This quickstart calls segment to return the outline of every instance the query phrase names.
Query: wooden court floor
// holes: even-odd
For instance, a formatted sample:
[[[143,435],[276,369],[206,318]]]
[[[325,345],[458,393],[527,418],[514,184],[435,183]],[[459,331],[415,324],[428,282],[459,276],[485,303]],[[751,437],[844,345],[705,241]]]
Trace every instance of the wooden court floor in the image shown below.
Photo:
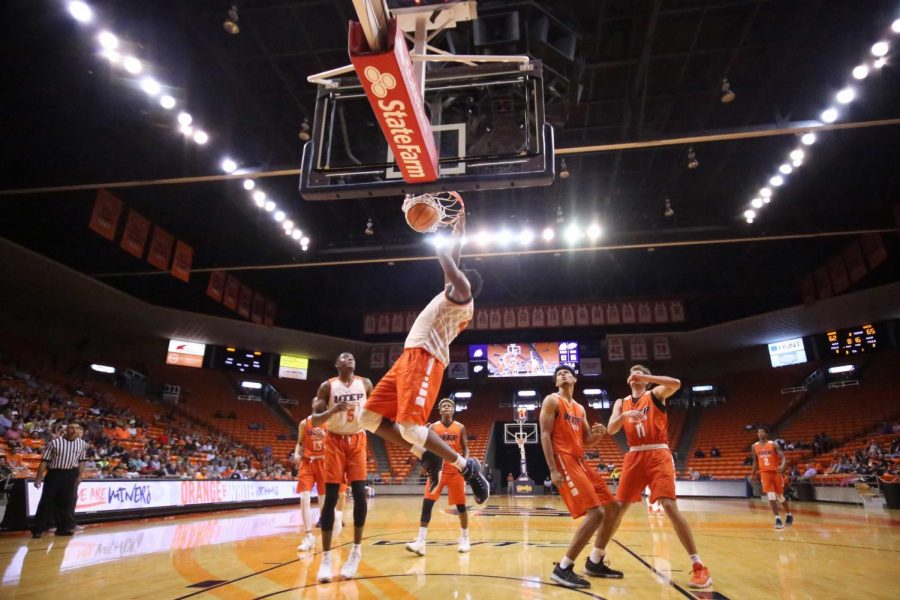
[[[844,505],[797,504],[795,527],[775,532],[767,508],[757,500],[679,500],[693,528],[702,558],[710,568],[715,585],[710,591],[692,592],[687,585],[689,562],[664,516],[648,513],[643,505],[632,507],[609,550],[612,566],[626,573],[620,581],[594,580],[591,590],[571,591],[550,583],[551,564],[562,556],[574,526],[558,498],[512,499],[494,497],[485,508],[472,512],[470,529],[473,546],[470,554],[457,553],[458,517],[435,509],[425,558],[406,552],[403,545],[417,534],[420,498],[387,496],[371,499],[361,566],[356,580],[316,584],[319,552],[297,555],[300,510],[288,507],[233,511],[89,526],[74,537],[54,539],[52,533],[33,541],[27,533],[0,534],[0,598],[7,599],[247,599],[256,598],[399,599],[608,598],[824,598],[900,598],[900,511],[875,511]],[[350,527],[339,536],[335,573],[349,552]],[[584,553],[575,566],[582,568]]]

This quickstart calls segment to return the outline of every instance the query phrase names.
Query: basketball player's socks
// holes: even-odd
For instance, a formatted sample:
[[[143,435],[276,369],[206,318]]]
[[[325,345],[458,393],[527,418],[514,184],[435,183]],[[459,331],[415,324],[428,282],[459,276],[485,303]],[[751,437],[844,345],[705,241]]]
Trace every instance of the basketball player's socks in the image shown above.
[[[423,542],[426,540],[428,528],[426,527],[420,527],[419,529],[418,540]]]
[[[463,456],[459,455],[458,454],[458,458],[452,464],[461,472],[465,469],[466,465],[466,460]]]
[[[605,549],[600,549],[595,547],[591,549],[590,558],[591,562],[598,564],[602,563],[605,556]]]
[[[361,556],[361,544],[357,544],[353,543],[352,546],[351,554],[355,553],[357,555]]]
[[[692,564],[703,564],[700,558],[699,554],[691,554],[690,557]]]
[[[564,556],[560,562],[559,563],[560,568],[562,569],[566,569],[570,567],[570,566],[574,564],[574,561],[568,558],[568,556]]]
[[[461,538],[464,539],[468,539],[468,529],[466,528],[461,528]]]
[[[411,445],[410,452],[415,456],[420,459],[421,459],[425,451],[426,451],[424,447],[416,445]]]

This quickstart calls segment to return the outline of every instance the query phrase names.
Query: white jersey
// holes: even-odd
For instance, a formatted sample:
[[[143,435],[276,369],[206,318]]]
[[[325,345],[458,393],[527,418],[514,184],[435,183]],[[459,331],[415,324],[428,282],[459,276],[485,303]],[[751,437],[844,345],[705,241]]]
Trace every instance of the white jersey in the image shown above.
[[[422,348],[432,355],[446,367],[449,362],[449,345],[466,327],[471,320],[474,312],[474,303],[472,299],[465,303],[458,303],[448,298],[445,290],[435,296],[417,317],[405,341],[404,348]]]
[[[355,434],[362,430],[358,420],[360,409],[364,406],[367,396],[364,382],[360,376],[354,376],[353,380],[349,386],[336,377],[329,380],[330,386],[330,393],[328,403],[329,409],[337,402],[346,402],[349,406],[347,410],[331,415],[326,423],[327,432],[346,435]]]

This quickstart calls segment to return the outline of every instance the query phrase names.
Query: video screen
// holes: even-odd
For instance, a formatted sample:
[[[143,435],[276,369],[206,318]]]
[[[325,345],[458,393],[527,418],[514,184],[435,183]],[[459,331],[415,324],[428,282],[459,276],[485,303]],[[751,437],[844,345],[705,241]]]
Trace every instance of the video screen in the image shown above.
[[[308,375],[309,358],[290,355],[280,355],[278,377],[302,380],[306,380]]]
[[[839,356],[850,356],[863,353],[877,348],[877,332],[875,326],[868,324],[857,328],[831,331],[827,332],[827,336],[829,344],[829,351],[833,354]]]
[[[206,348],[205,344],[187,341],[171,339],[168,346],[168,351],[166,357],[166,364],[182,366],[194,368],[202,368]]]
[[[579,361],[578,342],[564,341],[562,342],[545,342],[494,344],[486,345],[485,354],[488,367],[488,377],[523,377],[546,376],[552,375],[559,364],[567,364],[577,369]],[[485,345],[474,347],[481,350]]]
[[[778,367],[808,362],[802,337],[788,340],[768,344],[771,363],[773,367]]]
[[[262,374],[268,374],[270,358],[271,355],[262,352],[231,347],[225,347],[223,348],[217,348],[215,364],[216,368],[243,373]]]

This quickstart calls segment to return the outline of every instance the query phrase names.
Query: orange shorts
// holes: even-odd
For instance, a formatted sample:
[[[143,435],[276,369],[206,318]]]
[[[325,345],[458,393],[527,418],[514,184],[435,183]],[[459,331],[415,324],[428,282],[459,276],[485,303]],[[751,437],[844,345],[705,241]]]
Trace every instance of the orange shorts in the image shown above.
[[[355,434],[347,435],[335,434],[330,432],[326,433],[325,446],[325,482],[342,484],[346,490],[346,482],[365,481],[367,461],[366,452],[366,433],[362,431]]]
[[[304,457],[301,462],[298,474],[297,492],[311,492],[315,483],[318,495],[324,495],[325,489],[325,476],[324,457],[312,459]]]
[[[784,488],[784,480],[783,475],[774,470],[772,471],[760,471],[760,475],[763,495],[773,491],[779,496],[783,496]]]
[[[671,452],[667,448],[641,451],[629,451],[625,456],[616,495],[616,499],[621,502],[638,502],[645,487],[650,486],[650,503],[656,502],[660,498],[676,499],[675,482],[675,469]]]
[[[425,425],[431,412],[440,390],[445,366],[428,352],[421,348],[407,348],[387,373],[383,376],[367,399],[365,409],[376,413],[394,422],[415,425]]]
[[[563,478],[563,485],[559,487],[559,493],[571,514],[576,519],[584,515],[588,509],[605,505],[613,501],[613,497],[609,490],[605,481],[597,472],[588,468],[582,459],[570,455],[556,454],[556,466]]]
[[[466,505],[466,498],[465,487],[466,483],[464,478],[454,466],[452,472],[445,470],[442,474],[440,483],[433,494],[429,494],[430,483],[430,479],[426,482],[424,498],[434,501],[438,500],[445,485],[448,490],[448,505]]]

